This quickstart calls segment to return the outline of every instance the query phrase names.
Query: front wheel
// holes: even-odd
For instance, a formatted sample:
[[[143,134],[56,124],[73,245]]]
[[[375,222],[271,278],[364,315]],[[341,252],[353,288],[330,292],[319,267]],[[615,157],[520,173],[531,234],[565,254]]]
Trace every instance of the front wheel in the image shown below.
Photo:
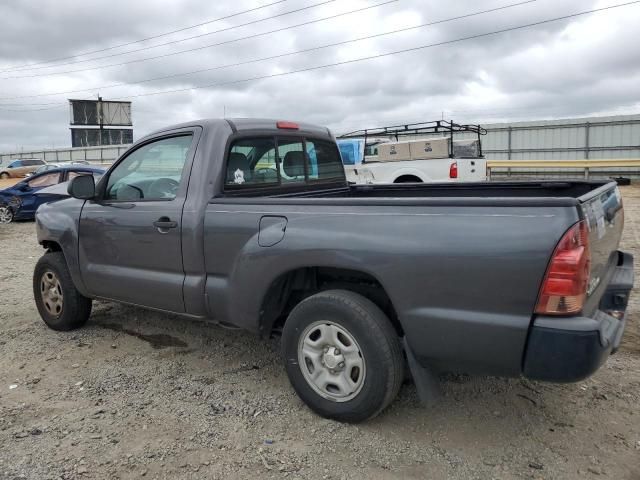
[[[12,222],[14,218],[14,214],[12,209],[8,206],[6,205],[2,205],[4,206],[0,206],[0,224],[7,224]]]
[[[8,173],[4,172],[0,174],[0,179],[1,179],[5,180],[10,178],[10,175]]]
[[[79,293],[74,284],[67,266],[66,261],[62,252],[49,252],[42,256],[35,266],[33,280],[33,290],[35,302],[41,317],[47,326],[57,331],[69,331],[80,327],[85,324],[91,314],[92,300]]]
[[[288,376],[296,392],[309,407],[323,417],[349,422],[359,422],[372,418],[384,410],[395,397],[402,383],[404,364],[398,336],[385,314],[372,302],[359,294],[342,290],[332,290],[316,294],[304,300],[294,308],[284,326],[282,338],[282,348]]]

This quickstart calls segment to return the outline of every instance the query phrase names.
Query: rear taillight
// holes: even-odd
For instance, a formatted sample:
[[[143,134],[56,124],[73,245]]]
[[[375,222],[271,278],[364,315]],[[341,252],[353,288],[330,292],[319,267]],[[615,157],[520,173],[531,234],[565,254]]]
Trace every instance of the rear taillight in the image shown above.
[[[563,315],[579,313],[583,307],[587,294],[590,272],[590,256],[588,230],[587,223],[583,220],[577,223],[566,232],[558,244],[553,254],[542,284],[535,313],[549,315]]]
[[[449,178],[452,179],[457,179],[458,177],[458,169],[457,162],[453,162],[450,166],[449,174]]]

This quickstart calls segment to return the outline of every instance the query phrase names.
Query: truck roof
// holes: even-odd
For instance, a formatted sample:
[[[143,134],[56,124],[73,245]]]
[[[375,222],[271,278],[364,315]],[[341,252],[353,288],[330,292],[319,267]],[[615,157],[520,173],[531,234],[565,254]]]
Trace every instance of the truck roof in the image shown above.
[[[333,136],[329,129],[325,127],[303,122],[288,122],[298,125],[299,129],[285,129],[277,127],[278,122],[282,122],[285,120],[269,119],[245,118],[220,119],[218,118],[209,118],[207,119],[201,119],[169,126],[146,135],[144,138],[164,132],[190,127],[200,126],[204,129],[211,130],[218,128],[230,128],[235,131],[248,132],[273,133],[279,131],[284,133],[299,134],[308,134],[317,137],[333,139]]]

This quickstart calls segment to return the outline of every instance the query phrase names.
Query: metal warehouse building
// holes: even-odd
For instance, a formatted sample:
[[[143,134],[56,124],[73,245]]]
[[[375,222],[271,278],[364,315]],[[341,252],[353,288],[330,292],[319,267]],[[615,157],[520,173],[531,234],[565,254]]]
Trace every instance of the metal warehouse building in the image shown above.
[[[483,139],[483,151],[488,159],[501,160],[548,160],[619,159],[640,158],[640,115],[629,115],[625,116],[595,117],[558,120],[521,122],[505,124],[490,124],[482,125],[489,131]]]

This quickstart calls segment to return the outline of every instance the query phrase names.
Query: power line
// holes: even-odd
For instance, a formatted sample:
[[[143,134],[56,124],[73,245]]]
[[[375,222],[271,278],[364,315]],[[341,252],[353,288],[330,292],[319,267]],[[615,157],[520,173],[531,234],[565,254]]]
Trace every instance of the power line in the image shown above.
[[[490,32],[464,37],[452,40],[428,44],[360,58],[316,66],[290,71],[247,78],[238,80],[164,91],[150,92],[126,96],[126,98],[135,98],[173,93],[178,93],[198,89],[203,89],[242,83],[264,79],[273,78],[338,66],[362,62],[391,56],[404,53],[419,51],[424,49],[492,36],[500,34],[524,29],[586,15],[640,3],[640,0],[637,0],[621,4],[589,10],[513,27],[497,30]]]
[[[477,122],[481,119],[496,118],[523,118],[518,112],[526,112],[538,114],[542,116],[557,115],[557,112],[564,107],[561,105],[551,105],[553,106],[538,107],[500,108],[489,110],[440,110],[423,113],[420,119],[409,119],[396,115],[392,116],[380,117],[373,119],[367,115],[367,121],[373,121],[373,125],[390,124],[414,124],[424,122],[424,118],[439,118],[443,113],[446,118],[455,118],[457,119],[470,118],[474,119],[472,123],[481,123],[487,128],[486,122]],[[331,131],[342,132],[352,131],[355,126],[362,126],[363,120],[358,121],[336,122]],[[576,107],[579,111],[587,109],[592,112],[603,111],[598,109],[600,102],[583,103]],[[637,113],[637,105],[628,104],[615,107],[618,109],[627,110],[631,109]],[[516,111],[516,114],[510,114],[511,111]],[[570,114],[573,115],[584,115],[582,114]],[[507,113],[498,113],[503,111]],[[530,118],[530,114],[526,117]]]
[[[66,74],[82,72],[137,63],[167,57],[233,43],[244,40],[256,38],[271,34],[325,21],[368,10],[400,1],[401,0],[387,0],[380,3],[317,19],[312,20],[289,26],[279,28],[247,36],[216,43],[150,57],[141,58],[119,63],[109,64],[61,72],[56,72],[4,77],[0,77],[0,79],[12,79],[31,78]],[[332,2],[337,0],[328,0]]]
[[[506,5],[490,9],[479,11],[409,27],[394,30],[357,38],[285,53],[234,63],[205,68],[188,72],[172,74],[163,76],[150,78],[132,82],[128,82],[60,92],[9,97],[0,98],[0,102],[4,100],[13,100],[23,98],[30,98],[59,95],[90,91],[95,91],[150,82],[211,71],[250,64],[318,50],[381,37],[418,29],[462,19],[503,10],[535,2],[538,0],[525,0],[520,2]],[[24,104],[16,104],[0,103],[2,105],[8,105],[19,106]],[[30,104],[33,105],[52,105],[55,103],[43,103],[41,104]]]
[[[271,20],[277,18],[308,10],[337,1],[338,0],[323,0],[323,1],[310,5],[267,17],[267,18],[253,20],[242,24],[227,27],[213,31],[191,36],[141,48],[126,51],[126,52],[115,53],[88,59],[71,61],[54,65],[29,68],[24,70],[38,70],[54,68],[70,65],[95,61],[130,54],[179,43],[235,29]],[[22,78],[20,77],[12,77],[15,78]]]
[[[136,40],[116,45],[95,50],[82,52],[77,54],[64,57],[61,57],[13,67],[6,69],[0,70],[0,73],[4,73],[19,70],[29,70],[33,66],[45,64],[92,54],[99,53],[123,47],[170,35],[220,21],[228,19],[263,9],[289,0],[278,0],[271,3],[231,14],[221,17],[185,27],[175,30]]]
[[[516,26],[450,40],[423,45],[355,59],[314,66],[290,71],[258,76],[242,79],[184,88],[144,93],[126,96],[119,100],[125,100],[133,98],[185,92],[193,90],[218,87],[250,82],[251,81],[280,77],[327,68],[362,62],[391,56],[399,54],[413,52],[435,47],[441,46],[498,35],[504,33],[521,30],[537,26],[577,17],[588,15],[640,3],[640,0],[636,0],[630,2],[589,10]]]
[[[5,108],[5,106],[4,105],[0,106],[0,111],[16,112],[21,113],[26,113],[40,111],[51,110],[60,108],[67,107],[67,105],[59,103],[57,103],[56,106],[50,107],[39,108],[27,109],[23,109]]]

